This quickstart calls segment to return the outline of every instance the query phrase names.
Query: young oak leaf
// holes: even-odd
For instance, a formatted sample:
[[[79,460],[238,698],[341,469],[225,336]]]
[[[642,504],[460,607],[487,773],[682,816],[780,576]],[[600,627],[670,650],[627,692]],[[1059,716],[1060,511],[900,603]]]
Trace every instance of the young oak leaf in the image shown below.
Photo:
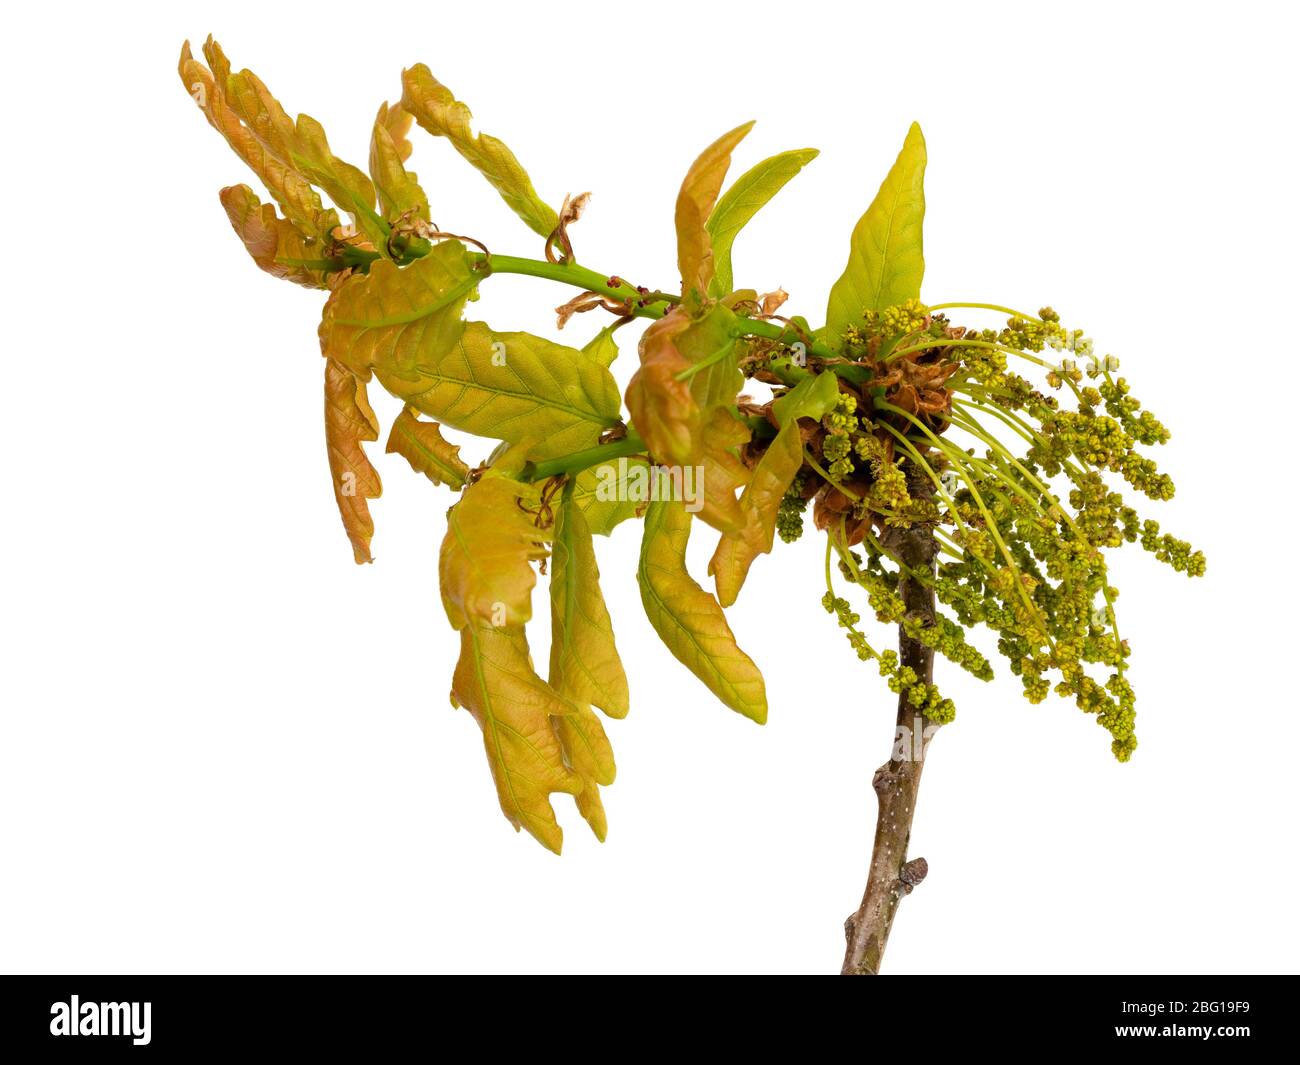
[[[359,229],[381,253],[386,253],[388,227],[375,211],[375,191],[369,178],[360,170],[335,156],[329,146],[323,127],[308,115],[300,114],[295,122],[255,74],[248,70],[232,72],[229,61],[213,38],[209,37],[203,48],[216,83],[230,107],[266,151],[311,184],[320,188],[340,207],[349,213]]]
[[[750,121],[726,133],[702,152],[689,169],[681,187],[676,203],[675,220],[678,249],[678,264],[682,282],[682,294],[687,297],[693,292],[705,294],[714,275],[713,246],[706,224],[717,200],[730,163],[731,153],[755,123]]]
[[[380,497],[382,488],[379,476],[365,454],[362,442],[378,440],[378,421],[368,402],[364,383],[346,367],[334,360],[326,360],[324,392],[326,439],[334,492],[344,527],[353,548],[355,561],[359,564],[373,561],[369,547],[375,529],[366,500]]]
[[[718,601],[691,578],[684,565],[691,518],[679,501],[652,502],[646,512],[638,576],[643,604],[649,621],[672,654],[692,671],[726,706],[761,724],[767,719],[767,703],[763,678],[755,663],[738,647]]]
[[[490,472],[466,489],[447,515],[447,529],[439,556],[439,574],[442,602],[453,629],[481,623],[497,626],[522,625],[531,618],[531,592],[538,579],[531,563],[547,558],[546,543],[552,539],[552,529],[538,525],[534,513],[542,513],[541,487]]]
[[[855,226],[850,241],[850,256],[844,272],[830,291],[824,338],[835,347],[842,342],[846,327],[860,321],[865,310],[877,310],[919,297],[924,268],[922,231],[925,206],[923,182],[926,163],[926,145],[919,124],[913,123],[897,158],[868,209]]]
[[[679,305],[644,331],[639,346],[640,366],[630,381],[625,398],[633,422],[656,461],[677,466],[696,465],[705,449],[704,430],[715,408],[733,405],[743,379],[734,358],[737,331],[735,315],[722,304],[713,304],[697,317]]]
[[[702,486],[698,516],[702,521],[723,533],[737,532],[745,526],[745,516],[736,497],[736,491],[748,483],[752,473],[738,457],[737,450],[750,440],[750,430],[729,408],[717,406],[706,421],[703,434],[704,446],[701,460]]]
[[[392,374],[415,374],[418,365],[439,360],[459,337],[463,308],[483,277],[474,267],[466,247],[458,241],[443,241],[410,266],[402,268],[385,261],[374,262],[367,274],[352,274],[330,296],[323,313],[319,333],[323,354],[339,360],[367,378],[376,367]]]
[[[555,513],[550,568],[550,589],[552,636],[548,681],[560,694],[580,707],[594,705],[612,717],[623,718],[628,710],[628,683],[615,645],[612,624],[599,585],[599,573],[591,533],[574,494],[572,481],[564,490]]]
[[[573,495],[576,507],[582,512],[585,522],[593,534],[607,536],[622,522],[636,517],[644,501],[631,488],[636,479],[645,476],[648,465],[642,457],[633,456],[586,469],[577,474],[573,481]]]
[[[608,369],[584,357],[580,351],[525,332],[495,332],[482,322],[466,322],[456,331],[453,343],[435,359],[417,364],[411,373],[390,374],[381,369],[377,372],[385,387],[421,411],[453,428],[514,443],[536,441],[528,456],[536,462],[594,447],[602,432],[619,424],[621,409],[617,384]]]
[[[607,834],[607,820],[599,790],[600,786],[608,786],[614,782],[616,770],[612,749],[599,718],[588,705],[574,704],[572,713],[562,716],[551,716],[551,722],[559,741],[565,764],[579,777],[583,786],[576,796],[576,805],[598,839],[603,843]]]
[[[465,486],[470,470],[459,454],[459,446],[451,444],[442,435],[438,422],[418,420],[411,408],[406,407],[393,422],[385,449],[387,453],[397,453],[404,457],[415,471],[423,474],[436,485],[446,485],[458,490]]]
[[[677,347],[677,339],[692,323],[685,313],[675,310],[649,325],[643,333],[638,346],[640,365],[630,381],[624,398],[632,421],[654,458],[661,462],[684,466],[693,464],[700,449],[702,414],[692,395],[690,385],[678,377],[692,366]]]
[[[309,264],[320,256],[319,243],[314,247],[308,243],[300,231],[289,222],[279,216],[273,204],[262,204],[252,189],[242,184],[221,189],[220,198],[232,226],[257,265],[272,276],[312,288],[327,288],[326,273]]]
[[[529,456],[537,462],[592,446],[604,430],[619,423],[620,405],[617,384],[607,368],[577,350],[522,332],[496,333],[483,323],[459,320],[465,304],[481,277],[462,244],[445,240],[412,265],[399,269],[393,263],[375,262],[368,275],[353,275],[330,296],[320,329],[322,350],[364,374],[374,371],[385,388],[421,412],[452,428],[513,443],[537,441]]]
[[[618,347],[614,335],[618,325],[612,324],[603,328],[581,349],[584,354],[602,366],[609,367],[618,356]]]
[[[731,292],[734,282],[732,264],[732,247],[738,233],[804,166],[819,154],[817,150],[809,148],[784,152],[764,160],[753,167],[736,180],[713,208],[706,224],[711,243],[714,273],[708,289],[709,295],[718,299]]]
[[[557,792],[580,795],[584,789],[582,778],[566,766],[562,744],[552,723],[576,712],[534,673],[523,628],[514,625],[497,627],[477,621],[461,627],[461,653],[453,674],[452,703],[467,708],[480,726],[501,809],[516,830],[522,828],[557,855],[561,850],[563,835],[548,796]]]
[[[487,179],[516,214],[540,236],[549,237],[559,223],[557,213],[538,196],[528,175],[509,148],[496,138],[486,134],[475,135],[471,130],[472,115],[468,107],[456,99],[449,89],[436,80],[426,65],[417,64],[402,73],[403,91],[401,105],[430,134],[447,138],[458,152]]]
[[[690,325],[676,337],[676,345],[690,367],[689,386],[694,400],[706,420],[714,409],[721,407],[734,408],[737,394],[743,385],[744,378],[738,366],[737,355],[738,351],[737,336],[741,330],[736,314],[722,303],[714,303],[690,321]]]
[[[302,176],[269,153],[253,133],[230,107],[224,95],[225,78],[218,79],[204,65],[193,58],[189,43],[184,42],[178,66],[181,81],[214,129],[221,133],[233,150],[259,178],[288,220],[309,245],[320,241],[321,247],[329,243],[331,233],[339,223],[337,214],[324,206],[316,190]]]
[[[724,607],[734,604],[754,559],[772,550],[779,504],[803,463],[803,445],[798,418],[820,418],[834,406],[838,397],[838,384],[835,374],[823,373],[803,380],[773,405],[780,429],[755,467],[739,502],[744,518],[741,531],[723,533],[707,570],[715,579],[718,600]]]
[[[427,198],[414,173],[406,169],[403,162],[410,155],[411,146],[405,135],[413,120],[403,109],[383,103],[380,108],[373,127],[369,159],[370,175],[379,199],[381,210],[388,220],[395,221],[404,215],[428,222],[430,217]]]

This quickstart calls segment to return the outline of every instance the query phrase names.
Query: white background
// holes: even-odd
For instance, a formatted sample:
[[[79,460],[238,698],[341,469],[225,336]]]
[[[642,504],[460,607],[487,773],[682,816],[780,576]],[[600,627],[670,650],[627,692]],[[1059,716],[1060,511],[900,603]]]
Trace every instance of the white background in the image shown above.
[[[823,151],[738,240],[737,283],[790,290],[792,311],[820,321],[849,236],[915,117],[929,140],[926,298],[1054,305],[1088,330],[1175,433],[1158,456],[1179,484],[1175,501],[1145,510],[1207,552],[1210,575],[1194,583],[1127,547],[1115,560],[1122,631],[1133,644],[1141,747],[1130,765],[1116,764],[1096,723],[1059,698],[1031,708],[1004,668],[992,686],[943,670],[960,715],[933,745],[912,844],[932,873],[901,910],[885,965],[890,972],[1276,972],[1295,968],[1297,710],[1293,658],[1295,258],[1294,29],[1282,5],[867,6],[824,4],[484,5],[378,5],[171,4],[133,12],[43,4],[12,13],[3,68],[5,368],[3,520],[0,524],[0,968],[47,971],[835,972],[842,952],[841,923],[860,897],[875,810],[869,780],[891,742],[893,700],[818,606],[820,553],[813,536],[758,562],[731,623],[767,676],[771,723],[761,729],[724,709],[662,648],[642,615],[634,579],[637,525],[596,545],[634,698],[630,717],[609,727],[620,764],[603,847],[557,795],[566,841],[562,859],[513,832],[500,815],[474,721],[447,703],[455,643],[436,600],[435,559],[451,497],[371,447],[384,479],[371,567],[356,567],[333,505],[321,427],[320,296],[261,275],[229,229],[216,190],[252,178],[196,111],[174,72],[180,41],[212,32],[286,104],[323,120],[336,152],[362,163],[377,103],[398,97],[400,68],[425,60],[522,159],[547,199],[591,188],[596,196],[574,235],[583,263],[655,286],[675,285],[671,207],[680,176],[705,143],[749,117],[759,118],[732,172],[792,146]],[[506,253],[537,255],[539,243],[450,149],[416,131],[414,162],[440,223]],[[560,290],[537,280],[501,277],[484,286],[476,317],[550,334]],[[633,360],[629,332],[615,373],[625,383]],[[546,661],[542,595],[533,654]],[[581,343],[597,323],[579,319],[565,339]],[[692,557],[701,578],[709,546],[701,534]]]

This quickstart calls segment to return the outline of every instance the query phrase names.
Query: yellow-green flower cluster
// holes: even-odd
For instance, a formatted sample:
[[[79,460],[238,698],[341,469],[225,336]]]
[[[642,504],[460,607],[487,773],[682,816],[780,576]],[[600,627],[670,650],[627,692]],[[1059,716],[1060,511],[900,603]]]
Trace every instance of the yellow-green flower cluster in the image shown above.
[[[799,539],[803,532],[803,520],[808,501],[803,492],[807,481],[807,470],[800,470],[784,494],[778,507],[776,522],[776,532],[784,543],[793,543]]]
[[[1155,501],[1172,498],[1174,482],[1137,448],[1166,443],[1166,427],[1131,394],[1127,380],[1110,376],[1116,361],[1094,357],[1094,343],[1080,329],[1067,329],[1050,307],[1034,318],[1013,314],[1002,329],[962,330],[913,301],[866,314],[843,348],[844,357],[860,362],[875,381],[911,380],[892,370],[889,352],[907,344],[905,374],[928,374],[918,388],[943,388],[951,398],[950,412],[927,399],[928,425],[900,416],[898,405],[870,410],[871,400],[842,402],[824,421],[823,452],[834,480],[871,481],[854,517],[871,519],[863,542],[869,553],[864,564],[838,540],[843,576],[864,588],[874,617],[985,680],[992,676],[992,666],[966,639],[971,626],[987,625],[1030,702],[1040,702],[1052,691],[1072,699],[1110,732],[1115,757],[1125,761],[1135,749],[1133,690],[1125,674],[1130,649],[1117,632],[1113,606],[1119,593],[1109,582],[1104,553],[1134,542],[1176,570],[1195,577],[1205,573],[1205,555],[1138,514],[1108,475]],[[836,613],[861,658],[876,658],[891,687],[934,721],[950,719],[953,705],[890,653],[876,654],[857,629],[860,620],[845,601],[828,592],[827,609]],[[884,547],[886,531],[898,527],[931,529],[942,554],[933,571],[905,569]],[[930,587],[942,611],[924,621],[907,610],[898,588],[903,574]],[[1007,366],[1011,357],[1035,363],[1057,395],[1047,394]],[[959,432],[974,438],[975,448],[957,442]]]

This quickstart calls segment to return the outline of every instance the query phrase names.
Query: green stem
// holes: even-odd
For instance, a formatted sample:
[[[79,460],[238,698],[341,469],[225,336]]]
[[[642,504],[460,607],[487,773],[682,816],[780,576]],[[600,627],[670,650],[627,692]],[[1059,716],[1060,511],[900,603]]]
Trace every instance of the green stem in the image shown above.
[[[632,285],[614,275],[602,274],[573,262],[558,263],[506,255],[474,253],[472,258],[476,266],[487,273],[524,275],[551,280],[622,301],[629,301],[633,315],[638,317],[659,318],[665,314],[676,298],[657,292],[645,297]],[[611,279],[618,280],[620,284],[612,286],[608,283]],[[647,300],[645,306],[637,306],[641,300]]]
[[[576,473],[591,467],[623,457],[645,453],[646,445],[636,432],[630,429],[625,438],[554,459],[534,464],[529,479],[540,480],[559,475]]]
[[[1006,314],[1013,317],[1034,321],[1041,320],[1038,315],[1032,315],[999,305],[984,303],[950,302],[928,305],[930,311],[950,309],[980,309],[993,311]]]

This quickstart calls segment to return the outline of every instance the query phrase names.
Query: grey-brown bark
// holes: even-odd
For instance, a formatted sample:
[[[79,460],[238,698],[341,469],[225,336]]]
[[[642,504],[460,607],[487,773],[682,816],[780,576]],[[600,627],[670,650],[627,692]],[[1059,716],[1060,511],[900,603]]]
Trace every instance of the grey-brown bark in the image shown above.
[[[908,861],[907,852],[924,761],[926,724],[902,693],[898,701],[896,741],[889,760],[877,769],[872,782],[878,801],[878,815],[867,885],[859,908],[845,921],[846,951],[840,975],[877,975],[899,902],[926,876],[927,866],[924,857]],[[932,531],[924,526],[906,530],[887,530],[881,542],[904,567],[898,590],[910,616],[918,618],[927,626],[934,622],[935,602],[932,587],[907,575],[907,569],[932,572],[937,549]],[[933,680],[933,650],[906,636],[900,627],[900,665],[910,666],[927,685]]]

